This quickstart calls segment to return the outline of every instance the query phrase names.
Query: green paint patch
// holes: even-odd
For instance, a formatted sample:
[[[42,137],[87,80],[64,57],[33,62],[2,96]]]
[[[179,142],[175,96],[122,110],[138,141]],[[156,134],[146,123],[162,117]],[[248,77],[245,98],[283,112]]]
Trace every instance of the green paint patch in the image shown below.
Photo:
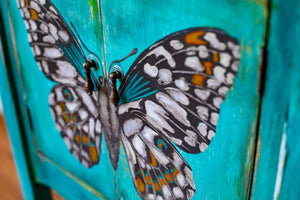
[[[91,19],[95,19],[98,23],[99,21],[99,12],[97,0],[88,0],[88,2],[90,6],[90,15]]]

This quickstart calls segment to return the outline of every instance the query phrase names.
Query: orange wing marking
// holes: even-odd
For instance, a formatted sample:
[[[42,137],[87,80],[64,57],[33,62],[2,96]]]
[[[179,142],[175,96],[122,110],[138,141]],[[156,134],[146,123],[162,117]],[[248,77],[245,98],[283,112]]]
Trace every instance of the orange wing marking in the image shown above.
[[[185,41],[187,44],[198,45],[205,45],[208,43],[204,40],[203,40],[199,38],[205,34],[205,32],[203,31],[197,31],[190,33],[185,36]]]
[[[30,9],[31,18],[35,20],[38,20],[39,19],[37,13],[34,9]]]
[[[191,82],[195,85],[199,85],[197,86],[203,87],[203,83],[206,77],[206,76],[198,74],[197,72],[192,78],[192,81]]]

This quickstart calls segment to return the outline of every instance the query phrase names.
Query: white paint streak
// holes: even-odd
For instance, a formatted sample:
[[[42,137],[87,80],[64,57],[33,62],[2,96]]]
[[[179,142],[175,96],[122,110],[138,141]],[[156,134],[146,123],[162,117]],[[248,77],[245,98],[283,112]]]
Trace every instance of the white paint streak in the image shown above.
[[[287,124],[285,122],[281,141],[280,152],[279,157],[278,168],[276,181],[274,194],[273,199],[275,200],[279,198],[281,186],[283,174],[284,164],[286,153],[286,128]]]

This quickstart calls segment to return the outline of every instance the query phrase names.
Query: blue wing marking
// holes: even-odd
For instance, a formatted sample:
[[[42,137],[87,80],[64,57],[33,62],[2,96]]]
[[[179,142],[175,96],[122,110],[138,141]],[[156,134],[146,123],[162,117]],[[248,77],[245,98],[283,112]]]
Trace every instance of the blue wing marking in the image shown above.
[[[119,105],[138,100],[142,98],[144,98],[153,94],[157,92],[159,90],[155,89],[155,90],[151,88],[150,81],[143,81],[144,77],[144,76],[137,77],[140,75],[140,71],[133,76],[133,77],[128,80],[124,88],[123,88],[119,103]]]

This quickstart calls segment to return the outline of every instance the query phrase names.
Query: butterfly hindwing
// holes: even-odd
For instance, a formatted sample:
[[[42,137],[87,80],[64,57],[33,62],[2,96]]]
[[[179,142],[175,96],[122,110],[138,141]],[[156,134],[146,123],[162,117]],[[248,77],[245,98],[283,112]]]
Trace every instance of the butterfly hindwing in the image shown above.
[[[188,199],[193,196],[195,189],[191,169],[184,159],[172,144],[164,137],[158,134],[156,130],[145,123],[138,117],[134,117],[127,120],[123,132],[121,136],[128,160],[129,166],[134,183],[140,196],[144,199]]]
[[[173,144],[184,151],[190,153],[199,153],[204,151],[208,146],[215,133],[221,104],[225,97],[227,92],[231,87],[239,65],[239,46],[237,40],[229,36],[224,32],[218,29],[210,28],[192,28],[174,33],[162,39],[144,51],[136,60],[128,71],[120,87],[120,104],[118,110],[122,132],[122,138],[125,150],[129,154],[133,154],[127,159],[140,156],[131,137],[134,135],[144,136],[133,127],[135,123],[132,122],[129,127],[130,120],[138,118],[142,123],[141,127],[147,126],[159,137],[167,144],[172,147],[173,151],[169,151],[164,152],[166,157],[172,158],[176,149],[174,148]],[[183,182],[187,183],[182,191],[186,198],[189,199],[193,196],[194,184],[192,177],[192,171],[187,173],[181,168],[177,168],[182,178]],[[144,169],[138,161],[135,167],[131,166],[131,173],[134,181],[138,176],[139,171],[143,172]],[[150,150],[158,146],[154,139],[146,142],[145,145]],[[162,165],[161,154],[153,154],[155,159]],[[143,197],[151,194],[146,189],[144,193],[138,193]],[[186,169],[191,169],[182,157],[182,161]],[[175,166],[178,159],[169,161]],[[176,197],[175,192],[171,190],[174,199],[181,199]],[[144,163],[148,162],[149,157],[144,157]],[[144,173],[140,173],[143,177],[144,183],[146,180]],[[135,182],[136,189],[139,190],[139,185]],[[159,169],[162,173],[164,169]],[[165,165],[164,168],[169,169]]]
[[[68,148],[77,159],[86,166],[90,167],[99,162],[101,139],[101,123],[100,123],[97,105],[95,100],[89,96],[83,88],[70,85],[56,85],[52,90],[49,96],[49,102],[53,118],[55,119],[57,128],[60,132]]]

